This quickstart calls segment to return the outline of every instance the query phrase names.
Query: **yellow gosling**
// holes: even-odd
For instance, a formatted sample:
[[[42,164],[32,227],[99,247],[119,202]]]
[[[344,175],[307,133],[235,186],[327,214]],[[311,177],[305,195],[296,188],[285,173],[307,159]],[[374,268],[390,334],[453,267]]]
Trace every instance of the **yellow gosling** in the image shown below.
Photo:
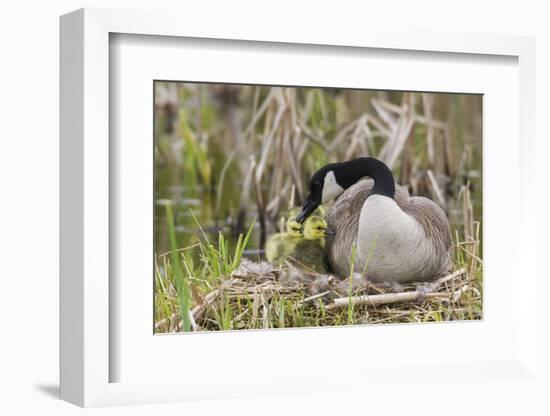
[[[327,230],[327,222],[320,216],[316,215],[312,215],[304,222],[304,238],[298,241],[289,256],[294,264],[300,268],[318,273],[325,274],[329,272],[328,259],[325,248],[325,238]]]
[[[274,234],[268,238],[265,248],[267,260],[271,263],[280,265],[294,249],[297,243],[303,239],[303,225],[297,222],[295,216],[291,216],[287,221],[286,226],[286,232]]]

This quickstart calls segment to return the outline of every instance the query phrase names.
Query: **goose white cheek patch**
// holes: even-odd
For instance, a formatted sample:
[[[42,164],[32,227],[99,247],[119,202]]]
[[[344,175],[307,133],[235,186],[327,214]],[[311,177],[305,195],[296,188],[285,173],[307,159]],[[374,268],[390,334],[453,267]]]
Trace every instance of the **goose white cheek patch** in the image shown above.
[[[344,192],[344,190],[337,182],[333,171],[329,171],[325,176],[324,181],[322,193],[322,204],[328,201],[336,198]]]

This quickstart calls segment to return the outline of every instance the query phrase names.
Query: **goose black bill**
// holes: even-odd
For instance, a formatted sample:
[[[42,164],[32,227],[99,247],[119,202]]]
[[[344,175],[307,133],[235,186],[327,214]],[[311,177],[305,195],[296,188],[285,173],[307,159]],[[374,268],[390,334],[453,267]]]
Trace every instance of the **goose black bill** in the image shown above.
[[[311,196],[312,195],[308,195],[303,205],[302,209],[300,213],[296,218],[296,219],[299,223],[303,223],[316,209],[319,205],[319,203],[314,201]]]

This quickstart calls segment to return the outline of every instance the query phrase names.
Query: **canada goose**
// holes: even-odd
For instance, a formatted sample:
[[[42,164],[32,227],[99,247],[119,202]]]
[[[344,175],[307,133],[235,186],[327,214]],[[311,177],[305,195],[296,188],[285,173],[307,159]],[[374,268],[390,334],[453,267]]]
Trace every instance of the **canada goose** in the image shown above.
[[[296,217],[291,215],[286,222],[286,232],[273,234],[267,241],[265,246],[266,256],[267,260],[271,263],[278,264],[282,263],[293,250],[295,246],[303,237],[303,225],[296,221]]]
[[[330,264],[334,272],[341,277],[349,277],[352,248],[356,244],[355,272],[366,271],[367,277],[374,281],[403,282],[430,280],[448,271],[450,264],[451,237],[449,223],[443,210],[434,202],[424,197],[410,197],[405,187],[395,185],[391,170],[382,162],[369,156],[345,162],[329,164],[320,169],[311,177],[308,196],[297,219],[301,223],[321,204],[333,199],[338,198],[327,214],[328,226],[332,233],[327,240],[327,251]],[[372,180],[360,180],[368,176]]]
[[[289,261],[297,266],[314,272],[323,274],[328,272],[328,260],[325,248],[325,237],[327,233],[327,224],[324,218],[318,215],[312,215],[304,221],[304,238],[298,241],[289,255]]]

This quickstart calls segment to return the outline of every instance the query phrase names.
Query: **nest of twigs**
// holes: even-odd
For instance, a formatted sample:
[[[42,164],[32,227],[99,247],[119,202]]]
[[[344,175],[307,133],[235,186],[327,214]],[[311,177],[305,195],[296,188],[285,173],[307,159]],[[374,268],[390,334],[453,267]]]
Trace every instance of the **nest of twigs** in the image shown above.
[[[238,268],[214,290],[203,296],[195,294],[195,307],[189,312],[192,331],[242,329],[266,329],[270,328],[339,325],[352,324],[443,321],[481,318],[481,293],[466,268],[456,270],[431,282],[411,283],[406,285],[373,283],[357,274],[347,279],[340,279],[331,275],[322,275],[301,270],[289,264],[280,268],[265,262],[258,263],[243,259]],[[171,326],[173,332],[181,330],[180,317],[175,314],[169,320],[175,320]],[[156,328],[166,327],[168,322],[157,322]]]

